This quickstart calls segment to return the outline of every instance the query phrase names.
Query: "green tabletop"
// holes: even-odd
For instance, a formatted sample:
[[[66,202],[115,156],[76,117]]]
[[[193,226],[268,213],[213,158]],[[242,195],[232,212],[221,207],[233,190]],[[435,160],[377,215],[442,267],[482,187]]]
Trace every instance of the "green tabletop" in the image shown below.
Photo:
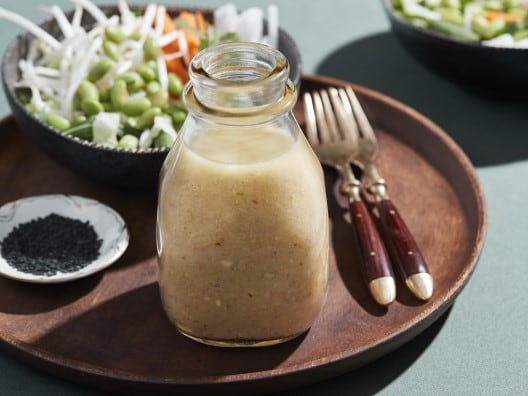
[[[528,393],[528,318],[528,293],[525,288],[528,283],[528,268],[524,249],[527,245],[528,215],[523,210],[528,194],[528,101],[501,101],[477,96],[452,83],[437,76],[414,61],[401,47],[391,32],[380,1],[370,0],[281,0],[271,1],[239,0],[234,3],[243,9],[253,5],[278,4],[280,12],[280,25],[298,41],[304,62],[304,71],[337,77],[375,89],[409,105],[439,124],[464,150],[475,165],[486,195],[488,214],[488,232],[485,247],[474,274],[450,310],[423,333],[399,349],[366,366],[336,378],[301,389],[283,393],[290,395],[437,395],[519,395]],[[56,378],[20,362],[4,352],[0,352],[0,395],[44,395],[93,396],[105,393]],[[0,0],[0,6],[16,11],[37,22],[45,16],[38,5],[58,5],[64,8],[72,8],[68,0]],[[0,20],[0,54],[20,30],[10,23]],[[212,0],[193,0],[181,5],[217,6],[225,2]],[[7,116],[10,111],[2,94],[0,100],[0,116]],[[95,1],[100,4],[108,4],[112,2]]]

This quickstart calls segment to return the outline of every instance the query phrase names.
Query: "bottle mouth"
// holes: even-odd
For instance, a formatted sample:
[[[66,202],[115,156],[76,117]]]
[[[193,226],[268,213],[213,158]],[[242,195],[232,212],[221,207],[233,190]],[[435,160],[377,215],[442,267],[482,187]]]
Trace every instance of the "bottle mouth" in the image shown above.
[[[253,111],[257,108],[275,103],[280,100],[284,94],[284,89],[289,73],[289,65],[287,59],[281,52],[263,44],[240,42],[233,42],[214,46],[202,51],[195,56],[189,68],[190,81],[193,86],[194,97],[204,106],[217,111],[228,112]]]

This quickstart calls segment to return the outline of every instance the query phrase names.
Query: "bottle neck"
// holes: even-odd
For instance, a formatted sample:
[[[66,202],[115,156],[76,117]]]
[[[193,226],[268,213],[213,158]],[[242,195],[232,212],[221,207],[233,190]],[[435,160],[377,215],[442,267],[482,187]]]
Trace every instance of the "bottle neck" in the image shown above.
[[[275,49],[261,44],[237,42],[215,46],[202,51],[194,57],[190,67],[190,82],[186,87],[183,97],[185,103],[191,112],[218,117],[253,117],[264,114],[279,114],[290,110],[296,99],[295,89],[292,83],[288,80],[289,66],[285,56]]]

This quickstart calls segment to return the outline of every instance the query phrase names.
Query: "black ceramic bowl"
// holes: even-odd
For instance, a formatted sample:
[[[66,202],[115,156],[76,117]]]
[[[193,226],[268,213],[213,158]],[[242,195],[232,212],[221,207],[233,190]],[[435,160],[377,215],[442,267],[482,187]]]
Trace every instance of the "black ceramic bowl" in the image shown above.
[[[417,27],[397,16],[394,12],[391,0],[382,0],[385,11],[390,21],[392,30],[408,53],[418,61],[438,74],[457,82],[474,91],[488,95],[494,95],[502,97],[528,98],[528,49],[488,47],[477,43],[463,42]]]
[[[9,47],[4,55],[2,63],[2,82],[13,116],[24,133],[41,149],[51,157],[64,166],[92,180],[111,185],[138,190],[156,188],[160,169],[169,149],[163,148],[128,150],[103,146],[60,133],[43,122],[30,113],[21,102],[17,96],[14,85],[19,78],[18,62],[26,56],[29,43],[34,37],[29,33],[23,33],[17,37]],[[301,79],[301,58],[298,47],[292,37],[281,28],[279,35],[279,50],[284,53],[290,64],[290,78],[298,86]],[[55,20],[51,18],[42,22],[40,26],[56,37],[62,37]],[[117,14],[117,8],[112,6],[102,7],[107,15]],[[84,12],[83,26],[90,26],[94,21]],[[201,10],[207,18],[212,19],[212,10]],[[168,11],[174,15],[183,9],[168,7]]]

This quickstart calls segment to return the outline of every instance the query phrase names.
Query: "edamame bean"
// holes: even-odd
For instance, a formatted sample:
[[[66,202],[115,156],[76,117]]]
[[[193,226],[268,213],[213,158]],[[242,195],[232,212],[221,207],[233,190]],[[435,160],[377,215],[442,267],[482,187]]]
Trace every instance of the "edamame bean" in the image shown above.
[[[127,149],[134,149],[138,148],[139,144],[139,140],[136,136],[128,134],[126,135],[125,135],[120,139],[118,143],[118,147],[124,148]]]
[[[509,9],[518,7],[519,5],[519,1],[517,0],[504,0],[504,8],[509,10]]]
[[[436,9],[436,13],[437,11],[442,17],[445,21],[451,22],[458,25],[463,25],[464,23],[464,19],[463,15],[459,9],[455,8],[443,7],[441,7]]]
[[[144,43],[143,48],[144,59],[148,60],[152,60],[157,59],[157,58],[159,54],[159,48],[152,37],[147,37],[147,38]]]
[[[173,141],[172,137],[168,134],[164,132],[162,132],[154,139],[153,144],[154,147],[171,147],[173,143]]]
[[[116,26],[107,26],[105,29],[105,35],[107,39],[112,41],[118,44],[124,41],[127,37],[126,35],[120,27]]]
[[[70,121],[66,118],[58,114],[54,113],[47,113],[45,116],[45,120],[47,124],[56,129],[60,131],[65,131],[71,127],[71,125]]]
[[[152,126],[154,121],[154,117],[161,115],[162,113],[161,109],[158,107],[154,107],[147,110],[141,114],[137,121],[137,128],[143,130]]]
[[[80,100],[79,105],[83,100],[88,99],[99,100],[99,92],[96,86],[91,82],[87,80],[82,80],[77,89],[76,94]]]
[[[165,108],[168,105],[169,101],[169,96],[168,91],[167,91],[160,89],[157,93],[148,95],[149,100],[151,101],[152,105],[153,106],[161,108]]]
[[[441,5],[442,4],[442,0],[425,0],[425,5],[430,8],[437,7]],[[400,7],[401,9],[401,3],[397,4],[399,5],[393,5],[396,7]]]
[[[502,11],[502,2],[498,0],[489,0],[484,2],[484,8],[488,10],[497,11]]]
[[[86,99],[81,102],[81,108],[84,113],[88,116],[95,115],[105,110],[103,106],[99,101],[91,99]]]
[[[146,91],[147,95],[151,95],[156,94],[161,90],[161,85],[156,81],[152,81],[147,84]]]
[[[174,124],[176,128],[182,127],[181,126],[185,120],[187,115],[187,112],[183,109],[176,106],[171,106],[165,110],[166,113],[171,116],[173,124]]]
[[[523,29],[525,30],[520,30],[512,34],[513,37],[515,41],[517,41],[528,37],[528,29]]]
[[[128,94],[127,85],[125,80],[117,79],[111,89],[110,96],[111,102],[116,110],[120,110],[128,99]]]
[[[91,67],[88,73],[88,77],[87,77],[89,81],[94,82],[98,80],[102,77],[109,71],[110,71],[114,64],[114,63],[111,59],[107,58],[103,58]]]
[[[442,0],[442,5],[445,7],[452,8],[456,8],[456,9],[460,8],[461,4],[460,5],[460,0]]]
[[[456,39],[466,41],[475,42],[479,40],[479,36],[471,31],[467,31],[464,27],[453,23],[441,20],[436,21],[429,21],[428,27],[433,31],[440,33],[445,34]]]
[[[473,18],[472,23],[472,29],[478,34],[485,40],[490,39],[500,34],[505,30],[506,26],[506,22],[500,19],[496,19],[488,22],[486,18],[482,15],[478,15]]]
[[[83,115],[75,115],[72,120],[72,126],[76,126],[84,123],[87,121],[87,117]]]
[[[169,96],[167,91],[162,90],[160,84],[156,81],[152,81],[147,84],[146,90],[147,96],[151,102],[154,107],[164,108],[168,105],[169,101]]]
[[[151,67],[146,64],[142,64],[137,70],[137,71],[144,80],[149,82],[155,80],[157,76],[157,73],[155,69]]]
[[[139,41],[141,38],[141,32],[137,31],[134,31],[127,37],[131,40],[135,41]]]
[[[129,116],[140,116],[144,112],[151,107],[151,102],[148,98],[144,97],[140,97],[138,98],[129,99],[122,105],[122,112]]]
[[[106,56],[114,61],[118,61],[119,57],[119,53],[118,46],[113,41],[107,40],[103,43],[102,49],[103,47],[103,51]]]
[[[129,93],[133,93],[137,92],[143,88],[145,83],[142,77],[136,72],[127,72],[122,75],[117,79],[125,81]]]
[[[183,90],[183,84],[181,80],[176,74],[172,73],[168,73],[168,87],[170,94],[177,96],[181,96],[181,94]]]

